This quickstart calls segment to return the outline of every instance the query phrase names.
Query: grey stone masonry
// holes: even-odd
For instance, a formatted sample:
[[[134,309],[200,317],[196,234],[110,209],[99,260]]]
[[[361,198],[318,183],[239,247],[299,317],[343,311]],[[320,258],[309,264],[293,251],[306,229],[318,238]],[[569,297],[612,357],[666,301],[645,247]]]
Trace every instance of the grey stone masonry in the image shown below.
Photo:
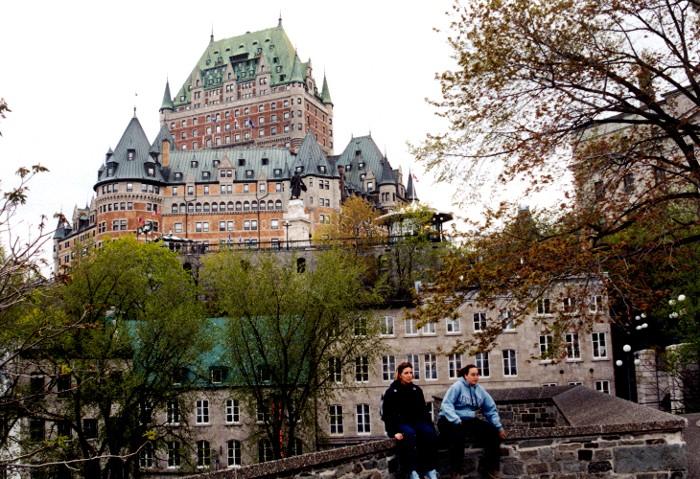
[[[689,479],[687,449],[682,434],[687,423],[685,419],[591,390],[580,386],[543,392],[538,388],[522,388],[499,393],[497,401],[506,399],[514,414],[520,414],[519,406],[528,411],[521,414],[542,414],[550,424],[527,427],[532,421],[515,421],[502,448],[501,474],[504,479],[590,479],[599,478],[634,479]],[[240,468],[188,476],[194,478],[225,479],[269,478],[387,479],[396,477],[395,440],[387,439],[348,446]],[[477,478],[481,449],[465,449],[464,479]],[[448,475],[446,453],[441,450],[439,471],[443,477]],[[537,401],[554,404],[560,414],[554,414],[552,408],[542,406],[541,411],[535,412]]]

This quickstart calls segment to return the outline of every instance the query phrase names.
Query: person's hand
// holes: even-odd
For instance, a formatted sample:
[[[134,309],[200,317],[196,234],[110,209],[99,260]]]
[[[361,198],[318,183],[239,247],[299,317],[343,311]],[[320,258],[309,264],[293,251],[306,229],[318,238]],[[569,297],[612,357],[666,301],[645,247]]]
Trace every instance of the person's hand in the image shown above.
[[[499,432],[499,436],[501,440],[505,440],[507,436],[505,430],[501,429]]]
[[[396,433],[394,436],[395,439],[400,441],[403,440],[404,437],[402,433]]]

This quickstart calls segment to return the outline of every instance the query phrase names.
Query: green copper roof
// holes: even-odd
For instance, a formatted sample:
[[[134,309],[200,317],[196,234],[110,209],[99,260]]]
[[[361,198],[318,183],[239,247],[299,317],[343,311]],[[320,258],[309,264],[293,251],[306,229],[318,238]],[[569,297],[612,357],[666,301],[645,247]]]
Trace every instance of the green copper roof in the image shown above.
[[[327,80],[325,74],[324,75],[322,90],[321,95],[321,99],[324,104],[333,104],[329,91]]]
[[[169,110],[173,110],[174,108],[170,91],[169,83],[170,82],[166,80],[166,84],[163,98],[162,103],[160,110],[161,111],[168,109]]]
[[[297,171],[298,167],[301,169],[300,174],[303,176],[316,175],[332,177],[338,177],[337,171],[332,168],[316,139],[312,133],[307,133],[300,147],[293,165],[293,171]]]
[[[178,92],[174,100],[175,106],[190,102],[191,90],[196,87],[196,81],[200,80],[200,85],[205,89],[220,87],[227,78],[231,69],[238,82],[254,80],[259,69],[259,64],[261,57],[271,75],[271,86],[290,83],[293,76],[298,79],[299,75],[303,79],[306,75],[306,64],[299,63],[299,71],[294,72],[295,60],[299,62],[294,47],[280,24],[276,27],[215,41],[210,41],[190,75]]]
[[[354,137],[348,144],[345,149],[338,157],[336,164],[343,167],[345,171],[345,185],[358,191],[365,191],[365,178],[373,176],[377,185],[388,183],[396,183],[395,176],[388,162],[371,137],[372,136]]]

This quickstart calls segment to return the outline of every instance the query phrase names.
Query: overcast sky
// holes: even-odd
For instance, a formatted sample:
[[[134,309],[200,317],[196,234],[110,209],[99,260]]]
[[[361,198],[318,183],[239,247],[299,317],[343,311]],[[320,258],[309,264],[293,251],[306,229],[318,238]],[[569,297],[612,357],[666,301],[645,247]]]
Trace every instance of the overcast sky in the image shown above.
[[[167,77],[176,93],[206,47],[213,27],[215,40],[275,26],[281,11],[283,26],[303,61],[310,57],[319,83],[325,70],[333,100],[336,153],[342,151],[352,135],[371,134],[395,168],[412,169],[418,178],[417,192],[421,200],[442,210],[458,212],[452,205],[448,186],[435,186],[408,154],[407,141],[418,142],[427,132],[440,130],[440,122],[424,98],[439,96],[439,86],[434,76],[452,65],[446,32],[434,32],[434,28],[447,29],[452,0],[357,0],[350,2],[311,0],[288,2],[279,0],[186,2],[182,1],[47,1],[13,2],[5,6],[0,34],[0,94],[13,110],[0,124],[0,186],[4,191],[14,180],[12,174],[19,166],[41,163],[51,170],[32,183],[29,206],[22,210],[22,222],[14,231],[24,235],[36,227],[39,215],[61,211],[69,216],[76,204],[85,205],[92,196],[96,173],[108,148],[115,146],[133,114],[133,107],[151,141],[159,128],[159,109]]]

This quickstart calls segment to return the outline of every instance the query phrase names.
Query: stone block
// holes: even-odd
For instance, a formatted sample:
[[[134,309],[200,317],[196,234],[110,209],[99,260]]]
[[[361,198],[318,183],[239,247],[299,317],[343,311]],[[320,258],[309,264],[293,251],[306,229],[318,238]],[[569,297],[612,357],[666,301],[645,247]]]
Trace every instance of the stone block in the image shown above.
[[[644,447],[621,447],[614,450],[613,454],[616,473],[627,473],[657,471],[685,470],[687,467],[686,449],[684,445],[653,445]]]
[[[529,474],[543,474],[549,472],[549,468],[548,464],[544,463],[537,463],[533,464],[530,464],[526,466],[526,473]]]
[[[613,456],[612,455],[612,451],[608,449],[603,449],[601,450],[597,450],[593,451],[593,460],[598,461],[607,460],[611,460]]]
[[[501,465],[501,470],[503,475],[521,477],[523,474],[524,469],[523,464],[515,461],[503,461]]]
[[[588,461],[592,460],[593,455],[593,451],[585,449],[582,449],[578,451],[578,460],[583,461]]]
[[[595,462],[591,462],[588,466],[588,473],[601,473],[606,472],[612,470],[612,464],[608,461],[599,461]]]
[[[567,472],[571,473],[582,472],[585,470],[585,464],[581,462],[575,461],[577,462],[561,462],[560,464],[562,472]]]

